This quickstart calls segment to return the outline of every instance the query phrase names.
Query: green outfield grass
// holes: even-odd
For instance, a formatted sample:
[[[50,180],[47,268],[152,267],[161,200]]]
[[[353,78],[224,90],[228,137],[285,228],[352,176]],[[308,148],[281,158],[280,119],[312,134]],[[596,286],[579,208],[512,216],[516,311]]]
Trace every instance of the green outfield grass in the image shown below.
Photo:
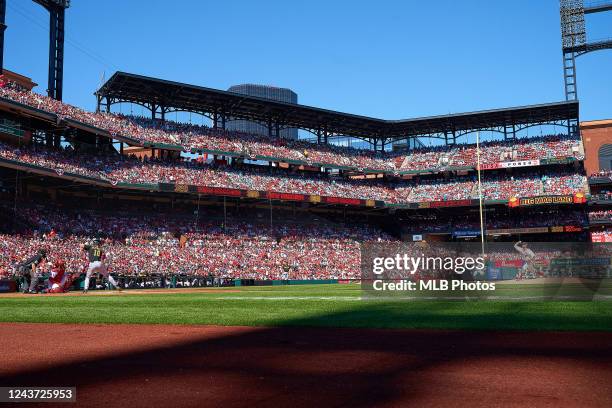
[[[199,324],[265,326],[289,326],[462,329],[491,330],[503,329],[516,330],[612,330],[612,300],[588,301],[534,301],[514,300],[517,294],[538,296],[551,290],[535,285],[510,285],[496,290],[496,296],[511,296],[512,300],[362,300],[359,285],[313,285],[217,289],[199,293],[185,293],[178,289],[164,294],[91,292],[85,296],[54,296],[36,295],[0,298],[0,322],[108,323],[177,324]]]

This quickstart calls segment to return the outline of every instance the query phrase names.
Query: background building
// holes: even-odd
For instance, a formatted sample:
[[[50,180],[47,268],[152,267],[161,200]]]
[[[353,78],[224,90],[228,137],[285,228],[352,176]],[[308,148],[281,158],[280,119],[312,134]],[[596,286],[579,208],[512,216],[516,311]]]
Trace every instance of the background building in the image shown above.
[[[242,84],[229,87],[228,91],[272,100],[290,103],[297,104],[298,100],[297,94],[291,90],[286,88],[281,88],[264,85],[248,84]],[[266,136],[269,134],[267,126],[259,123],[243,120],[229,120],[226,124],[226,129],[240,131],[252,134],[257,134]],[[294,128],[288,129],[281,129],[280,134],[282,138],[294,139],[298,139],[298,130]]]
[[[608,171],[612,170],[612,120],[598,120],[594,121],[581,122],[580,126],[585,153],[585,168],[588,175],[601,171]]]

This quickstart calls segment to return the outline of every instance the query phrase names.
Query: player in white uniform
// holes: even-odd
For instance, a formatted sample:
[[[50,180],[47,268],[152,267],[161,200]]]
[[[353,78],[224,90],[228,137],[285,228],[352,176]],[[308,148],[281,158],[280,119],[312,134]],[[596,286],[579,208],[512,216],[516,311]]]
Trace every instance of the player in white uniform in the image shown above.
[[[521,269],[521,277],[525,277],[529,272],[533,272],[531,262],[535,257],[535,253],[529,248],[528,248],[527,244],[519,240],[513,247],[523,256],[524,263]]]
[[[83,245],[83,250],[88,251],[89,265],[86,274],[83,293],[87,293],[89,286],[90,278],[92,274],[100,274],[104,277],[106,277],[113,286],[119,290],[121,290],[118,285],[118,284],[108,272],[106,266],[102,263],[103,253],[101,248],[99,239],[94,239],[93,244],[89,244]]]

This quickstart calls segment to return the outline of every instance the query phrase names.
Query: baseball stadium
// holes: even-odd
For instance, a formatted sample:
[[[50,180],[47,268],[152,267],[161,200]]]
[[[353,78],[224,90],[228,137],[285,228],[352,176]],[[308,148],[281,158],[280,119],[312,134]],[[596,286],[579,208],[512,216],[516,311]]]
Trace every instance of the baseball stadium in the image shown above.
[[[86,407],[329,406],[611,407],[612,399],[612,119],[592,117],[588,90],[578,98],[578,78],[605,88],[612,66],[603,64],[581,77],[576,69],[585,58],[602,58],[612,47],[612,40],[592,40],[590,21],[610,18],[612,2],[550,1],[519,6],[554,14],[558,71],[539,73],[560,78],[559,98],[448,113],[443,100],[437,112],[424,116],[399,107],[408,119],[348,112],[356,105],[332,86],[320,88],[322,103],[298,104],[298,94],[314,95],[306,85],[289,88],[251,83],[261,72],[246,63],[236,42],[267,41],[281,65],[295,53],[283,46],[281,37],[301,38],[282,20],[289,15],[296,19],[303,4],[263,5],[261,15],[249,1],[223,10],[211,2],[88,2],[77,0],[0,0],[0,385],[0,405],[24,402],[46,407],[74,403]],[[200,27],[184,24],[196,10],[219,10],[206,17],[232,31],[233,21],[223,18],[229,11],[252,19],[251,38],[215,36],[209,52],[180,53],[181,48],[138,54],[138,44],[113,32],[160,31],[159,23],[134,9],[158,9],[166,36],[201,36]],[[359,12],[400,16],[410,6],[419,20],[437,17],[417,1],[384,5],[354,5]],[[197,72],[200,53],[206,61],[233,73],[243,84],[230,86]],[[48,63],[28,56],[35,39],[48,38]],[[108,67],[93,87],[80,57]],[[485,69],[479,75],[496,83],[494,92],[523,95]],[[109,36],[101,44],[76,42],[90,30]],[[135,56],[107,62],[110,43]],[[363,98],[379,98],[380,112],[397,112],[383,94]],[[348,81],[371,65],[343,66]],[[503,15],[494,15],[497,6],[484,11],[506,29]],[[297,82],[310,69],[284,75]],[[417,107],[420,94],[401,95]],[[477,42],[467,47],[499,55]],[[455,64],[470,65],[470,50]],[[298,46],[313,52],[313,38]],[[608,86],[604,115],[612,108]],[[103,27],[97,19],[115,21],[114,27]],[[338,33],[348,50],[352,38]],[[427,53],[444,54],[432,44]],[[163,69],[166,59],[179,67]],[[469,7],[452,3],[439,8]],[[312,75],[325,75],[311,65]]]

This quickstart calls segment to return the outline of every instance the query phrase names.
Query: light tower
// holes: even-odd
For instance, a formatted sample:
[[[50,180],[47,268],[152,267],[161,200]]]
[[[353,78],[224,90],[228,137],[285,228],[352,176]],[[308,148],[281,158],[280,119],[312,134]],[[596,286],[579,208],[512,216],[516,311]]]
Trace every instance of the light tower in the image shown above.
[[[62,100],[63,80],[64,39],[64,31],[65,9],[70,6],[70,0],[32,0],[43,6],[50,13],[50,23],[48,81],[48,96],[57,100]]]
[[[591,42],[587,42],[585,15],[609,11],[612,11],[612,1],[608,2],[599,2],[585,6],[583,0],[560,0],[561,33],[562,37],[563,63],[564,80],[566,100],[574,100],[578,99],[577,93],[576,58],[589,52],[607,49],[612,49],[612,39]]]
[[[70,4],[70,0],[33,0],[49,11],[50,17],[50,29],[48,87],[48,95],[53,99],[62,100],[63,76],[64,40],[64,24],[65,10]],[[6,0],[0,0],[0,75],[3,71],[4,37],[4,32],[7,27],[5,23]]]

